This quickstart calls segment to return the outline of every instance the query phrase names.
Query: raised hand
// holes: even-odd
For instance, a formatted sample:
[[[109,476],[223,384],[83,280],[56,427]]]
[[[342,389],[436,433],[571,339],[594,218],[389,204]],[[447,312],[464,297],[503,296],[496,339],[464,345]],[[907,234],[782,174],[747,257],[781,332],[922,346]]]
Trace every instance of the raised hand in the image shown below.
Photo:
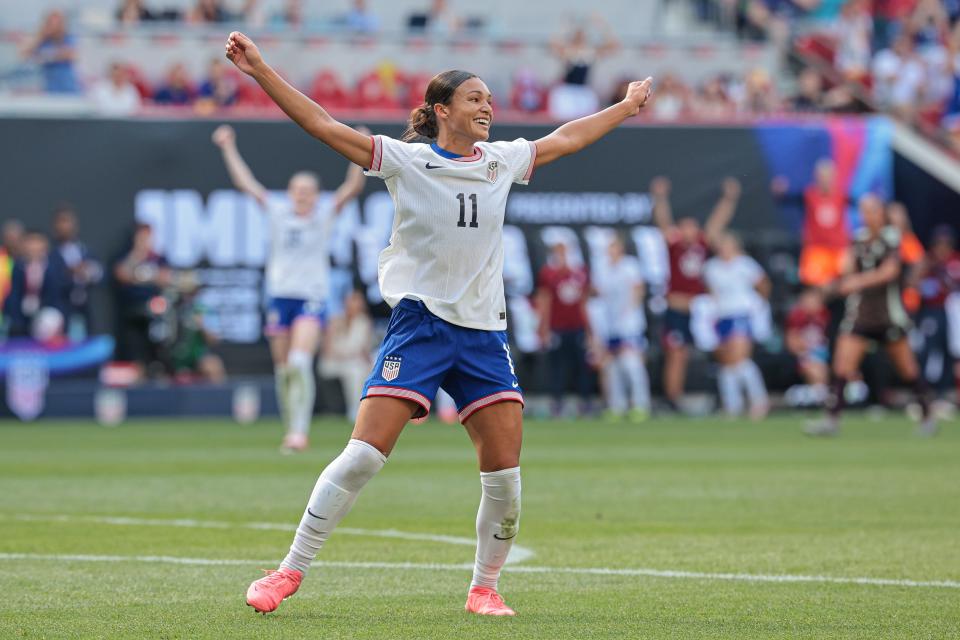
[[[742,189],[740,181],[733,177],[726,177],[722,184],[722,191],[725,198],[736,199],[740,196]]]
[[[664,176],[658,176],[651,181],[649,189],[651,194],[652,195],[657,198],[663,198],[669,196],[671,189],[671,183],[670,179]]]
[[[652,77],[648,77],[642,81],[634,81],[629,84],[623,102],[631,107],[631,116],[637,115],[641,109],[645,106],[652,92],[652,87],[653,81]]]
[[[236,136],[234,129],[229,125],[221,125],[212,133],[212,140],[215,145],[221,148],[224,148],[235,144]]]
[[[263,58],[254,42],[248,37],[240,32],[235,31],[230,33],[225,46],[225,55],[239,70],[248,75],[254,75],[257,68],[264,64]]]

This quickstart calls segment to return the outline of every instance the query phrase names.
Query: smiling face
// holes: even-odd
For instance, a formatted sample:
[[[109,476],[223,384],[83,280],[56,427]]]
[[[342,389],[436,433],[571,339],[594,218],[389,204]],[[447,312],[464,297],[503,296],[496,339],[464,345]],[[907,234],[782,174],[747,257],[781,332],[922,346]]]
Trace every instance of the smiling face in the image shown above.
[[[434,108],[441,131],[455,138],[465,138],[473,142],[488,140],[493,118],[492,96],[486,84],[480,78],[472,77],[458,86],[448,104],[435,104]]]
[[[729,233],[724,233],[718,238],[716,250],[718,256],[725,261],[731,260],[741,253],[741,249],[739,241],[735,236]]]
[[[300,172],[293,175],[289,181],[287,193],[293,205],[295,213],[299,215],[307,215],[314,211],[319,194],[319,182],[315,175],[308,172]]]

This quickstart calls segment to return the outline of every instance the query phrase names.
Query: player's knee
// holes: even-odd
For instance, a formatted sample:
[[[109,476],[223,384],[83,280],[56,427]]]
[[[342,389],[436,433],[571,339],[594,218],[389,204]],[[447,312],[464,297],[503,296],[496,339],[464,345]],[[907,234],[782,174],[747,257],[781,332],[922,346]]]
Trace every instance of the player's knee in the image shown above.
[[[851,378],[852,372],[848,366],[844,363],[839,361],[840,360],[835,360],[832,366],[832,372],[834,377],[845,380]]]
[[[382,467],[386,460],[386,455],[370,443],[355,439],[351,439],[339,457],[327,469],[324,473],[329,481],[348,491],[356,491],[363,487]]]

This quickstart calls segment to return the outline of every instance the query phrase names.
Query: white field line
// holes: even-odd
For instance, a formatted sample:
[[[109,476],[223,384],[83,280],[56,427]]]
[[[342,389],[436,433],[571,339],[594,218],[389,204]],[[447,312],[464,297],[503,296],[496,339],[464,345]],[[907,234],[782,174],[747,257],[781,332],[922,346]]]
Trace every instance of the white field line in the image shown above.
[[[647,577],[674,579],[691,579],[715,581],[732,581],[762,583],[799,583],[844,584],[917,588],[939,588],[960,589],[960,581],[944,580],[936,581],[858,577],[838,577],[834,576],[720,573],[663,570],[641,568],[627,569],[562,567],[513,566],[504,568],[509,573],[594,575],[605,576]],[[190,558],[184,557],[63,554],[0,553],[0,560],[47,560],[63,562],[132,562],[203,566],[272,566],[271,561],[236,559]],[[315,566],[339,568],[403,570],[452,571],[464,572],[472,569],[471,564],[402,563],[374,562],[314,562]]]
[[[189,519],[147,519],[123,517],[73,516],[44,516],[23,514],[11,517],[18,521],[39,522],[84,523],[141,527],[145,526],[220,529],[234,530],[241,529],[266,530],[294,532],[298,526],[286,523],[209,521]],[[391,529],[385,530],[378,530],[344,527],[337,527],[336,535],[340,534],[432,542],[476,548],[476,539],[463,537],[400,531]],[[514,544],[507,559],[508,564],[520,563],[531,558],[535,555],[531,549]]]

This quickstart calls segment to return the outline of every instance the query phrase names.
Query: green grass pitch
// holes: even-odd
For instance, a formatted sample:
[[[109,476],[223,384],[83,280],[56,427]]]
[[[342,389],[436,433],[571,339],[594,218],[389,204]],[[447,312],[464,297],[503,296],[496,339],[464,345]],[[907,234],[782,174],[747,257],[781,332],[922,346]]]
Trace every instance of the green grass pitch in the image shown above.
[[[517,640],[532,638],[960,638],[960,429],[949,423],[937,439],[917,439],[906,419],[894,414],[875,420],[851,416],[840,439],[811,441],[800,436],[801,418],[778,417],[761,424],[663,418],[640,426],[588,422],[527,422],[523,463],[523,517],[518,543],[535,554],[505,570],[500,589],[519,615],[513,619],[483,619],[463,612],[479,486],[472,448],[461,427],[432,424],[408,427],[393,456],[333,537],[298,593],[268,617],[255,615],[242,600],[248,583],[282,559],[317,473],[344,444],[350,425],[336,421],[317,421],[309,453],[286,458],[276,451],[281,431],[274,421],[244,427],[219,421],[136,421],[112,430],[84,422],[0,423],[0,638],[505,638]],[[817,577],[909,580],[886,585],[831,582]],[[814,576],[806,582],[778,582],[761,576]]]

